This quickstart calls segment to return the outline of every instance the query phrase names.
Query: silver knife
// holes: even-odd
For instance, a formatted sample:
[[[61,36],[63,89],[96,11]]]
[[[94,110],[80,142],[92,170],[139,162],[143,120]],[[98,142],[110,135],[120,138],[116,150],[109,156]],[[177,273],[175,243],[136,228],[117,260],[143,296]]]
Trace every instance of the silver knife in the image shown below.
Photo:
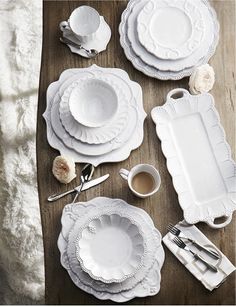
[[[108,174],[105,175],[100,177],[92,180],[84,184],[82,191],[84,191],[101,183],[108,179],[110,175]],[[48,201],[50,202],[55,201],[73,192],[79,191],[80,189],[80,185],[73,189],[68,191],[61,194],[55,194],[53,195],[48,197]]]

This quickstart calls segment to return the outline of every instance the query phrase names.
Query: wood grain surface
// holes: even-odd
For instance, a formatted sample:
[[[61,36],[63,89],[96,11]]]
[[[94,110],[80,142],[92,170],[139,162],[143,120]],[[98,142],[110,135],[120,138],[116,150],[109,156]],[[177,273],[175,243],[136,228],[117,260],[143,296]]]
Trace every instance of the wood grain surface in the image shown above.
[[[144,127],[144,141],[140,148],[132,152],[128,159],[120,163],[111,163],[102,165],[95,169],[95,177],[108,173],[111,175],[108,181],[82,194],[79,200],[84,201],[100,196],[123,199],[129,203],[144,209],[151,215],[157,228],[165,236],[167,223],[180,221],[183,217],[172,182],[171,177],[166,168],[166,161],[162,153],[160,143],[155,132],[155,127],[150,116],[151,109],[158,105],[162,105],[169,90],[179,87],[188,88],[188,78],[178,81],[160,81],[148,77],[136,70],[126,58],[119,42],[118,26],[120,22],[121,14],[126,7],[128,1],[44,1],[43,16],[43,39],[42,62],[39,97],[37,135],[38,186],[41,210],[45,254],[46,304],[109,304],[113,302],[99,300],[77,288],[70,279],[67,273],[60,264],[60,257],[57,245],[57,240],[61,227],[60,219],[63,207],[71,201],[71,196],[66,197],[59,201],[49,204],[46,199],[51,194],[65,191],[79,184],[79,177],[70,184],[65,186],[57,182],[51,172],[53,158],[60,153],[50,147],[46,138],[46,126],[42,116],[46,106],[46,90],[49,84],[58,79],[64,69],[87,67],[94,63],[104,67],[117,67],[126,70],[131,79],[139,83],[143,90],[144,107],[148,115]],[[215,8],[221,25],[220,40],[216,53],[210,62],[216,72],[216,82],[212,92],[227,136],[227,140],[235,154],[235,1],[211,1]],[[216,290],[209,292],[188,272],[170,252],[165,248],[166,257],[162,272],[161,290],[157,296],[135,299],[127,303],[132,304],[235,304],[235,273],[228,277],[227,281]],[[91,5],[100,12],[105,18],[112,30],[112,37],[106,51],[98,55],[96,59],[89,60],[71,53],[68,48],[59,42],[60,33],[58,27],[59,22],[67,19],[73,9],[82,4]],[[139,163],[150,163],[157,167],[160,171],[162,182],[159,192],[152,197],[144,200],[134,197],[118,174],[119,169],[123,167],[129,169]],[[235,264],[235,215],[232,221],[225,229],[215,230],[204,224],[198,224],[201,231],[220,248],[231,261]],[[80,173],[81,165],[77,165],[77,173]]]

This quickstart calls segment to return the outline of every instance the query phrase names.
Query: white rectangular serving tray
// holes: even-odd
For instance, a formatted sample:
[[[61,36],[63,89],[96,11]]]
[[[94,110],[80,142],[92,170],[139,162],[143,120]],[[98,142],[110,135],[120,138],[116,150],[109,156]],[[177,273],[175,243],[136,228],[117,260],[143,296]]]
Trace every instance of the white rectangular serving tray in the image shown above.
[[[236,208],[236,165],[231,156],[231,150],[225,138],[225,133],[223,127],[221,126],[218,113],[214,106],[214,100],[212,95],[206,93],[199,95],[191,95],[187,90],[181,89],[174,89],[167,96],[167,101],[163,106],[154,108],[151,113],[152,118],[156,125],[156,132],[161,141],[162,150],[167,160],[167,167],[172,177],[174,187],[178,194],[179,203],[183,210],[185,220],[190,224],[194,224],[201,221],[205,222],[214,228],[220,228],[225,226],[231,221],[233,212]],[[214,220],[223,216],[227,218],[223,223],[219,224],[214,223]]]

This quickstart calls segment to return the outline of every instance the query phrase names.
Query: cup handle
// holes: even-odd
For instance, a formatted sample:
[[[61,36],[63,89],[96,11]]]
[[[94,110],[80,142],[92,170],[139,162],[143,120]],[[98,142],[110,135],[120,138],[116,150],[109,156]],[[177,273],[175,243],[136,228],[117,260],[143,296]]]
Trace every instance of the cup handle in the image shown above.
[[[66,21],[62,21],[61,23],[60,21],[59,27],[62,32],[65,31],[70,31],[71,30],[68,22]]]
[[[123,169],[120,169],[119,173],[122,178],[126,180],[128,180],[129,171],[125,169],[121,168]]]

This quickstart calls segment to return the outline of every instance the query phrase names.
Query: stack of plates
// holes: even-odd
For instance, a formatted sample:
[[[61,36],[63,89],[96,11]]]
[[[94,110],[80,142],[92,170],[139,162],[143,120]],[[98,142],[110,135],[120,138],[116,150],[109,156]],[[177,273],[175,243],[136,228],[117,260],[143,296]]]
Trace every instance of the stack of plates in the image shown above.
[[[195,67],[207,63],[210,58],[214,53],[219,39],[219,24],[214,10],[206,0],[130,0],[126,9],[122,15],[121,22],[119,27],[120,37],[120,41],[127,58],[131,61],[134,67],[149,76],[160,79],[165,80],[171,79],[176,80],[190,75]]]
[[[85,203],[70,204],[64,207],[62,218],[62,229],[58,241],[58,245],[61,255],[61,264],[68,272],[72,280],[78,287],[100,299],[105,300],[109,299],[116,302],[125,302],[134,298],[155,295],[159,292],[161,277],[160,271],[164,261],[164,251],[161,244],[161,236],[159,232],[155,227],[151,218],[144,210],[134,207],[119,199],[112,199],[100,197]]]
[[[63,72],[58,81],[54,82],[48,87],[47,94],[47,108],[43,115],[47,124],[47,136],[49,144],[56,149],[63,155],[67,155],[74,158],[75,162],[87,163],[91,163],[95,166],[107,162],[115,162],[125,160],[130,155],[130,151],[140,146],[143,140],[143,124],[146,114],[143,109],[142,90],[139,84],[130,80],[126,72],[120,69],[110,68],[103,68],[93,65],[87,68],[75,69],[69,69]]]

